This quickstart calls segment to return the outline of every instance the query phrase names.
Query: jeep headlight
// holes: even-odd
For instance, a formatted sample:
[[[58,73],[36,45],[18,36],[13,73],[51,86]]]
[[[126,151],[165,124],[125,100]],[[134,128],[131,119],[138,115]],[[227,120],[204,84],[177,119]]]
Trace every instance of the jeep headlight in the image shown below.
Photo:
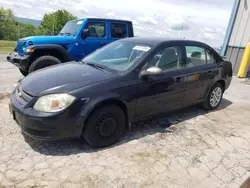
[[[33,48],[27,48],[26,47],[25,52],[31,53],[34,52],[35,49]]]
[[[61,111],[68,107],[68,106],[72,104],[75,99],[75,97],[71,95],[67,94],[49,94],[51,95],[46,95],[41,97],[38,99],[33,107],[35,110],[43,112],[56,112]]]

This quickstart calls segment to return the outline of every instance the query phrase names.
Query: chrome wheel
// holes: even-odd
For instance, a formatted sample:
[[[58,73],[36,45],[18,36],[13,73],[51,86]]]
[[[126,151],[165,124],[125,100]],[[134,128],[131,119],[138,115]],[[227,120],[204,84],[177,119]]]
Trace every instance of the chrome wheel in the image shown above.
[[[220,103],[222,95],[222,89],[219,87],[215,87],[210,96],[210,105],[213,107],[215,107]]]

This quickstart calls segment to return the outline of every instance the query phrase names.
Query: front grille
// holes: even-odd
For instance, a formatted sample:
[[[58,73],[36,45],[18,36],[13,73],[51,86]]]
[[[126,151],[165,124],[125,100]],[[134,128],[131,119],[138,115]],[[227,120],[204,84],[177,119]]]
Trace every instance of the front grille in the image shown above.
[[[20,41],[20,39],[17,43],[17,44],[16,48],[19,55],[23,55],[24,53],[23,48],[26,42],[24,41]]]
[[[30,100],[31,102],[32,96],[28,94],[19,87],[21,86],[18,86],[16,90],[16,95],[18,100],[21,104],[25,104],[29,102]]]

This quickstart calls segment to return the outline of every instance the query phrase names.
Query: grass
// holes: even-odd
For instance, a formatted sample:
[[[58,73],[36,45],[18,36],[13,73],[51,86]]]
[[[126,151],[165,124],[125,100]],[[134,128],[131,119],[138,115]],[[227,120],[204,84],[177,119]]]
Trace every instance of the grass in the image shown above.
[[[16,45],[16,41],[12,41],[0,40],[0,52],[13,52],[14,49]]]

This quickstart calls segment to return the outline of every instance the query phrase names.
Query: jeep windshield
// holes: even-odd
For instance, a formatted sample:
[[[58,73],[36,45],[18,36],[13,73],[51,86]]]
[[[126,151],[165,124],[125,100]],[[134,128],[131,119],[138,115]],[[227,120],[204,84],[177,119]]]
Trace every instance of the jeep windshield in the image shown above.
[[[79,20],[77,21],[71,21],[66,23],[60,32],[59,35],[76,35],[79,29],[79,28],[83,22],[84,21],[79,21]]]
[[[137,63],[137,61],[151,49],[150,45],[135,42],[129,41],[118,40],[118,41],[112,43],[105,46],[104,47],[97,50],[84,58],[82,61],[87,64],[97,67],[102,67],[103,69],[107,69],[117,71],[125,71]]]

